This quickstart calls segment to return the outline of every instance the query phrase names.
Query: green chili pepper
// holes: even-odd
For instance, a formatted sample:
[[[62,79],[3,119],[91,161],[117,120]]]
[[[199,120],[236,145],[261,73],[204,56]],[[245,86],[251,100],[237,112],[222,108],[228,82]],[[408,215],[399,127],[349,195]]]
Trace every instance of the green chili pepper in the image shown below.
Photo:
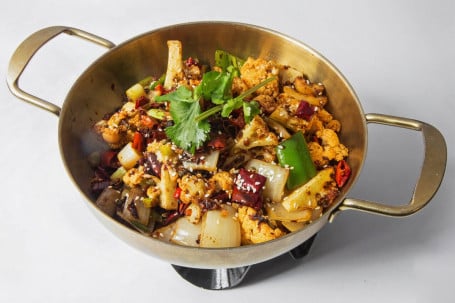
[[[156,86],[160,85],[160,84],[162,85],[164,83],[166,74],[163,74],[159,79],[155,81],[150,83],[150,87],[149,88],[150,90],[154,90]]]
[[[288,139],[284,141],[277,146],[277,157],[279,162],[282,167],[289,168],[289,174],[286,185],[289,190],[291,190],[307,182],[317,174],[315,166],[312,160],[304,137],[302,132],[297,132]]]
[[[146,87],[150,85],[150,84],[153,80],[154,79],[150,76],[147,77],[139,81],[139,83],[141,86]]]

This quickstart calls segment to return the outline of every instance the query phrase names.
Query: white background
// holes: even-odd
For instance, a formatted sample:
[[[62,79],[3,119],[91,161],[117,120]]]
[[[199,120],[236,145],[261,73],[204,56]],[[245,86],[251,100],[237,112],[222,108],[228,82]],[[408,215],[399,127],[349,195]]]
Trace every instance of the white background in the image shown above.
[[[97,34],[118,44],[141,33],[175,23],[202,20],[224,20],[250,23],[274,29],[309,44],[335,64],[349,80],[361,100],[365,113],[373,112],[403,116],[429,122],[441,130],[447,141],[449,155],[445,179],[434,199],[421,211],[410,217],[398,219],[346,211],[321,230],[308,257],[297,262],[286,255],[270,262],[254,266],[240,287],[225,291],[207,291],[193,286],[179,276],[170,265],[129,247],[104,228],[89,211],[67,175],[60,158],[58,144],[58,117],[20,101],[11,95],[4,81],[0,84],[1,141],[0,154],[0,302],[283,302],[454,302],[455,252],[454,160],[455,70],[455,5],[453,1],[313,1],[131,1],[57,1],[49,0],[31,1],[3,1],[0,13],[0,76],[5,79],[9,59],[16,47],[30,34],[44,27],[55,25],[73,26]],[[420,133],[383,126],[369,125],[369,152],[361,177],[349,194],[353,197],[402,204],[409,200],[422,162],[422,139]],[[32,61],[22,79],[22,88],[61,106],[72,84],[90,63],[107,50],[73,37],[61,35],[44,47]]]

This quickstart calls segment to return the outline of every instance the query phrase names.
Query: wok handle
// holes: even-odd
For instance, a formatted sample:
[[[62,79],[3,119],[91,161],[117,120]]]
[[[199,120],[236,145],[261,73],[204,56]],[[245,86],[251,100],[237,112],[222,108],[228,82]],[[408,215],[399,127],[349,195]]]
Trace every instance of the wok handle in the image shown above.
[[[106,47],[111,48],[115,46],[115,44],[103,38],[75,28],[63,26],[54,26],[42,29],[32,34],[20,44],[12,56],[9,63],[7,74],[7,83],[11,93],[20,99],[59,116],[61,108],[58,106],[26,92],[19,87],[19,78],[35,53],[45,44],[53,38],[62,33],[76,36]]]
[[[405,118],[379,114],[366,114],[365,116],[367,123],[374,123],[405,128],[422,132],[424,143],[424,158],[420,176],[417,181],[411,200],[406,205],[387,205],[375,202],[350,198],[346,198],[339,207],[339,210],[357,210],[382,215],[399,217],[413,214],[425,206],[432,198],[437,191],[442,181],[445,170],[447,157],[447,150],[444,138],[440,132],[434,127],[424,122]]]

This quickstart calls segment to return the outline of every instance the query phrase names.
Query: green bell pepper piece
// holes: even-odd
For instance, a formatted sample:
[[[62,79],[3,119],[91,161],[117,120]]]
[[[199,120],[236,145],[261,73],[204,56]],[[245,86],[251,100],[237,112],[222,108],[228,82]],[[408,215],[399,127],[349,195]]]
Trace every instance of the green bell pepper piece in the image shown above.
[[[311,158],[306,141],[302,132],[299,131],[286,140],[280,143],[277,147],[277,156],[279,163],[282,167],[289,168],[289,175],[287,180],[286,187],[291,190],[307,182],[317,174],[315,166]]]

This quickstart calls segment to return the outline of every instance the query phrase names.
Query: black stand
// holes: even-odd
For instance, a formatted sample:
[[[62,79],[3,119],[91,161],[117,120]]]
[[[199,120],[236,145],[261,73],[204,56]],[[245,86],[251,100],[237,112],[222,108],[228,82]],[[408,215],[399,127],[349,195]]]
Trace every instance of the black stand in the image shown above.
[[[232,288],[240,284],[245,277],[251,266],[247,266],[234,268],[206,269],[201,269],[172,265],[180,276],[192,284],[205,289],[214,290],[219,290]],[[316,234],[300,245],[289,252],[290,255],[295,259],[299,259],[304,257],[308,254],[311,247],[316,236]]]

